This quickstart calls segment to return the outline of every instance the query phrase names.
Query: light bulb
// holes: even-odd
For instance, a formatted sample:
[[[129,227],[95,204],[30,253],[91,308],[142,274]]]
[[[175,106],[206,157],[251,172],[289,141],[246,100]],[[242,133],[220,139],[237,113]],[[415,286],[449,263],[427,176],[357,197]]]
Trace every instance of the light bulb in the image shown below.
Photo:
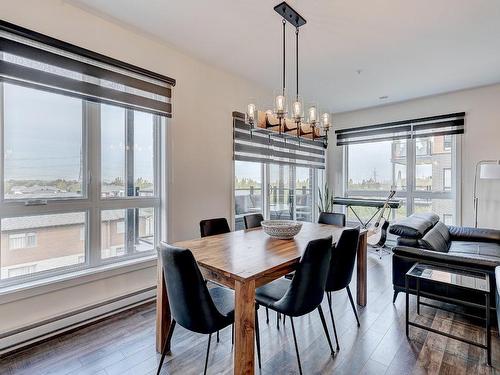
[[[318,118],[317,109],[315,106],[311,106],[309,109],[308,114],[309,112],[309,123],[314,124],[318,122]]]
[[[293,118],[297,120],[300,120],[302,116],[302,103],[299,101],[295,101],[293,104],[292,109],[293,107]]]
[[[247,107],[247,114],[249,122],[253,122],[255,120],[255,116],[256,108],[255,104],[250,103]]]
[[[278,113],[282,113],[285,111],[285,107],[286,101],[285,96],[281,95],[277,95],[279,96],[276,96],[275,103],[276,112]]]
[[[329,127],[330,123],[330,117],[329,113],[323,113],[322,116],[322,124],[325,128]]]

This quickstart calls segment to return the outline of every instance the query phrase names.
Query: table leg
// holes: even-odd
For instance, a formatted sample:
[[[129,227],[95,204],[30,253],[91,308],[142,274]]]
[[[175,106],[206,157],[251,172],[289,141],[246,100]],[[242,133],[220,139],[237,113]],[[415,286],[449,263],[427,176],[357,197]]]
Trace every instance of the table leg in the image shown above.
[[[360,234],[360,235],[357,253],[357,304],[361,306],[366,306],[367,302],[367,232]]]
[[[234,362],[234,374],[239,375],[249,374],[254,375],[254,360],[255,308],[255,281],[235,281],[235,339]]]
[[[160,259],[158,259],[157,280],[157,288],[156,311],[156,348],[157,352],[162,352],[163,346],[170,330],[171,322],[171,315],[165,281],[163,275],[163,270]],[[167,351],[170,351],[170,341],[167,345]]]

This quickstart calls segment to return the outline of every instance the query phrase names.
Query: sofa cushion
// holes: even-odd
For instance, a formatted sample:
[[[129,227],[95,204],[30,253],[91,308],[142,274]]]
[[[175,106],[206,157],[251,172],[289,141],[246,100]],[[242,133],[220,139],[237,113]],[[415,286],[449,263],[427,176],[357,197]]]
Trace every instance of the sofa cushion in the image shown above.
[[[449,251],[450,254],[464,255],[479,256],[485,258],[494,259],[500,261],[500,245],[494,243],[482,242],[455,241],[452,241]]]
[[[392,234],[408,238],[414,238],[419,239],[423,237],[435,224],[439,222],[439,216],[435,214],[431,213],[422,213],[418,214],[413,214],[410,216],[401,220],[390,226],[389,231]]]
[[[419,247],[424,248],[430,250],[442,252],[448,252],[450,245],[450,235],[446,226],[441,222],[437,222],[435,226],[428,231],[422,238],[418,240]]]

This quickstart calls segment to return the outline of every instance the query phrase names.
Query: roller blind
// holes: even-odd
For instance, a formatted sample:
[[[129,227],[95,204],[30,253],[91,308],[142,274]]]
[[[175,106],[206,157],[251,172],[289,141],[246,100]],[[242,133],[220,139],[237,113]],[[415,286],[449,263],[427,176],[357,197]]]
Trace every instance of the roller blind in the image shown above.
[[[75,97],[87,100],[126,107],[164,116],[171,117],[172,113],[171,95],[176,80],[79,47],[0,20],[0,77],[1,81]]]
[[[271,135],[267,132],[251,131],[249,125],[245,123],[243,114],[236,112],[233,115],[233,142],[234,160],[266,163],[275,164],[285,164],[311,168],[325,169],[325,151],[324,146],[319,142],[305,139],[298,139],[292,136],[280,137],[277,133]]]
[[[351,144],[391,140],[417,138],[443,135],[464,134],[465,112],[460,112],[448,114],[386,123],[336,130],[337,144],[339,146]]]

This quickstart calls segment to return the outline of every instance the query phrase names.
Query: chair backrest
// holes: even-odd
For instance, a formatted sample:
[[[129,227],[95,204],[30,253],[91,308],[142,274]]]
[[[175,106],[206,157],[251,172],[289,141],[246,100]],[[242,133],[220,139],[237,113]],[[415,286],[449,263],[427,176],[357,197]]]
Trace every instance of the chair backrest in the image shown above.
[[[332,241],[332,236],[323,239],[313,240],[309,242],[297,268],[288,290],[280,300],[276,302],[282,311],[286,311],[288,315],[295,316],[300,316],[315,310],[322,301],[325,289],[330,264]]]
[[[249,229],[259,227],[261,227],[261,223],[264,219],[262,215],[263,214],[252,214],[244,216],[245,229]]]
[[[340,226],[345,227],[346,223],[346,219],[345,214],[341,213],[333,213],[321,212],[318,219],[318,223],[322,224],[326,224]]]
[[[219,328],[219,324],[224,318],[217,309],[212,299],[193,255],[190,250],[176,247],[161,242],[158,251],[162,265],[172,317],[179,324],[185,328],[194,332],[206,334],[215,332]]]
[[[326,291],[334,291],[344,289],[351,282],[358,245],[360,232],[360,228],[355,228],[351,229],[344,229],[336,245],[332,250],[332,255],[330,263],[330,268],[328,276],[328,280],[326,286]]]
[[[227,221],[225,218],[213,218],[215,219],[200,220],[200,229],[201,237],[211,236],[214,235],[226,233],[231,232]]]

